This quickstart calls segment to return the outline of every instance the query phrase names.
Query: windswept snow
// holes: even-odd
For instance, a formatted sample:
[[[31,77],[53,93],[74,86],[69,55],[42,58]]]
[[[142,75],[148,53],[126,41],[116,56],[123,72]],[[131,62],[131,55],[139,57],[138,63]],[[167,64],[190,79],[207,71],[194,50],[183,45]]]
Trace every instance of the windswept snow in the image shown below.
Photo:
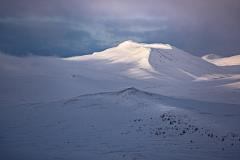
[[[236,63],[229,59],[220,58],[215,56],[202,58],[194,56],[168,44],[148,44],[126,41],[113,48],[90,55],[66,58],[32,56],[28,57],[15,57],[0,53],[0,157],[7,160],[12,159],[151,159],[205,159],[240,159],[240,130],[238,122],[240,121],[240,71],[239,66],[228,66]],[[214,60],[217,64],[226,63],[220,66],[212,64]]]
[[[202,59],[203,59],[218,66],[227,66],[240,65],[240,55],[230,56],[232,57],[219,58],[221,57],[217,58],[209,58],[209,55],[205,55],[207,56],[203,56]]]
[[[201,58],[205,60],[210,60],[222,58],[221,56],[213,53],[211,54],[209,54],[202,57]]]

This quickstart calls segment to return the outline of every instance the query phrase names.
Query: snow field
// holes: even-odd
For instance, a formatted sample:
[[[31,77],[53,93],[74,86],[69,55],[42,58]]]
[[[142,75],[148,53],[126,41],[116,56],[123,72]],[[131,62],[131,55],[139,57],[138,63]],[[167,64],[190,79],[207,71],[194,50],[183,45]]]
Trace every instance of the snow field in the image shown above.
[[[90,55],[66,58],[32,56],[23,58],[14,57],[0,53],[0,159],[13,160],[18,159],[22,160],[31,159],[105,159],[132,159],[207,159],[240,159],[240,130],[239,126],[240,116],[240,73],[239,66],[227,66],[233,64],[228,61],[224,61],[226,66],[217,66],[167,44],[146,44],[127,41],[116,47]]]
[[[240,110],[239,106],[235,105],[229,105],[233,110],[225,109],[224,116],[230,121],[221,122],[222,120],[217,113],[208,109],[211,105],[213,110],[219,107],[217,103],[198,102],[165,97],[155,94],[140,91],[134,88],[130,88],[119,92],[111,92],[79,96],[68,100],[64,100],[52,103],[28,104],[1,109],[1,113],[2,131],[0,135],[1,139],[1,157],[12,158],[21,157],[30,159],[38,157],[40,159],[52,159],[56,158],[69,159],[80,159],[85,156],[100,159],[159,159],[159,157],[164,157],[168,159],[176,158],[191,159],[195,158],[202,159],[238,159],[240,146],[238,123],[234,120],[239,120]],[[206,107],[200,108],[193,105],[197,103]]]

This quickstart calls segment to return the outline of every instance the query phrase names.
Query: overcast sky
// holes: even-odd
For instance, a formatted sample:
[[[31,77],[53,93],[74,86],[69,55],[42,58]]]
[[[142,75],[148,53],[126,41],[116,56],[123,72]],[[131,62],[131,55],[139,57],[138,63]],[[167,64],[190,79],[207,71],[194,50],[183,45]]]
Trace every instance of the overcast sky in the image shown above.
[[[0,51],[8,54],[20,56],[28,55],[29,53],[37,55],[44,55],[65,57],[88,54],[116,46],[123,41],[130,40],[146,43],[166,43],[175,46],[196,56],[202,56],[208,54],[213,53],[223,56],[228,56],[240,54],[240,0],[0,0]]]

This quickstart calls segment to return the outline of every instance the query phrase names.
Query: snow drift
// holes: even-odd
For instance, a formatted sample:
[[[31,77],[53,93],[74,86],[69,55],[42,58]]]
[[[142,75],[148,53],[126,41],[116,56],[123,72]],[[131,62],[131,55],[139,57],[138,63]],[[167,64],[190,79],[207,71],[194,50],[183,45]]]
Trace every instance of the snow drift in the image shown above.
[[[229,66],[240,65],[240,55],[237,55],[229,57],[223,57],[225,58],[218,57],[212,58],[208,57],[211,55],[206,55],[201,58],[203,59],[218,66]]]

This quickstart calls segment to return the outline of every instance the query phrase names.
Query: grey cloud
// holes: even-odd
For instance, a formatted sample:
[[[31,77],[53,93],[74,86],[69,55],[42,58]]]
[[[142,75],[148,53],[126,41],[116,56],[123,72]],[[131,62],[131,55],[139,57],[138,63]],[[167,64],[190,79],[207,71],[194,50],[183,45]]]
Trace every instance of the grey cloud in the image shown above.
[[[199,56],[203,56],[204,54],[215,53],[223,56],[227,56],[235,54],[240,54],[240,24],[239,20],[240,12],[240,0],[203,0],[199,1],[191,0],[125,0],[120,1],[114,0],[91,0],[87,1],[77,0],[44,0],[40,1],[28,0],[2,0],[0,3],[0,50],[17,55],[23,54],[28,51],[43,55],[54,54],[58,53],[59,56],[66,56],[86,54],[112,47],[125,40],[131,39],[138,42],[155,43],[168,43],[193,54]]]
[[[0,36],[1,34],[0,43],[0,47],[2,52],[8,53],[19,56],[26,55],[29,53],[40,55],[56,55],[64,57],[69,56],[77,55],[81,55],[82,52],[87,53],[92,53],[96,49],[100,49],[96,47],[89,46],[89,43],[93,44],[97,42],[88,32],[84,31],[75,31],[70,28],[68,24],[61,23],[29,22],[25,22],[24,24],[0,23]]]

